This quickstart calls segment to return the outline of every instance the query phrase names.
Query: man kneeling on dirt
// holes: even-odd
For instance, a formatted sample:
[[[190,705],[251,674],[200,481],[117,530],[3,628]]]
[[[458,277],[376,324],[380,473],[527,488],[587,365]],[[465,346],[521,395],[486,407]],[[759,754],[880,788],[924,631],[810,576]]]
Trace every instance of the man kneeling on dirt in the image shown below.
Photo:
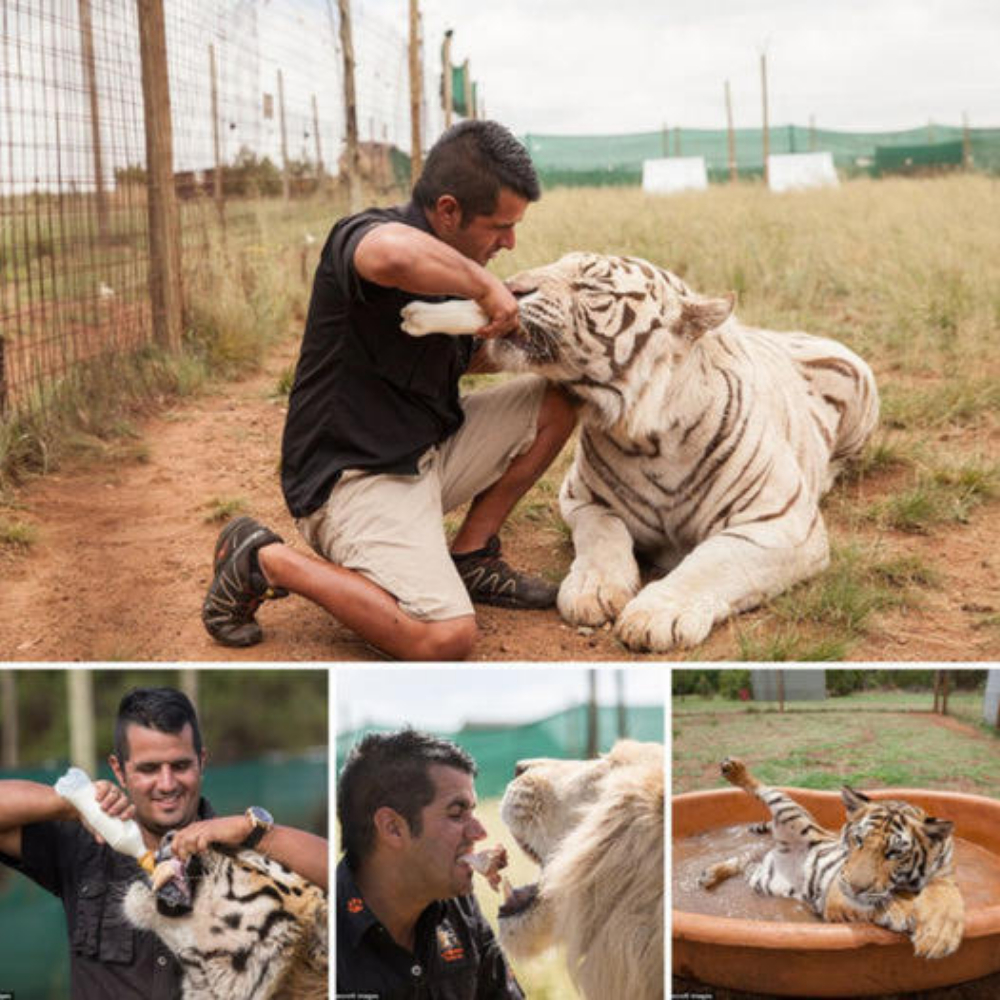
[[[537,376],[526,376],[459,398],[459,377],[476,369],[475,338],[438,335],[414,339],[400,330],[400,310],[412,300],[454,296],[476,300],[489,319],[478,336],[499,337],[517,330],[517,302],[510,290],[484,267],[497,252],[515,246],[514,228],[541,190],[525,148],[504,128],[492,121],[465,121],[448,130],[433,147],[407,206],[366,211],[338,222],[327,240],[317,272],[283,437],[281,478],[286,504],[321,561],[291,549],[273,532],[246,516],[226,525],[215,547],[213,579],[201,614],[208,632],[223,645],[251,646],[263,638],[254,614],[263,600],[293,592],[309,598],[375,646],[399,659],[461,660],[470,654],[478,631],[471,600],[514,608],[553,607],[558,588],[513,570],[502,560],[497,532],[515,504],[557,456],[576,422],[569,398]],[[472,506],[448,549],[441,514],[471,500]]]
[[[337,869],[337,996],[378,997],[425,996],[464,1000],[524,1000],[522,992],[472,892],[473,870],[459,859],[487,834],[475,814],[475,761],[454,743],[410,729],[368,735],[353,747],[341,772],[338,789],[338,808],[344,856]]]

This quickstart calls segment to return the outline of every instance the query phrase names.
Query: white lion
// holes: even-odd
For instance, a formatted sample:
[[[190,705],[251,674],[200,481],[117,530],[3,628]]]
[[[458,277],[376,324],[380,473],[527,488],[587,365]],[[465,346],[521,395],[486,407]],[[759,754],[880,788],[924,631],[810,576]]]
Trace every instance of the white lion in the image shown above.
[[[575,558],[558,596],[559,611],[569,622],[594,626],[614,620],[618,637],[630,648],[658,651],[697,645],[708,636],[714,624],[751,607],[822,571],[829,562],[829,545],[818,503],[844,460],[859,453],[878,423],[878,394],[871,370],[861,358],[836,341],[800,333],[781,333],[744,326],[732,316],[732,298],[701,298],[675,275],[640,259],[573,252],[555,263],[518,275],[509,284],[521,297],[519,333],[485,344],[490,359],[501,369],[536,372],[562,385],[580,404],[581,438],[560,495],[561,512],[573,531]],[[474,332],[484,321],[474,302],[414,303],[405,308],[403,328],[412,334]],[[635,550],[666,574],[643,587]]]
[[[587,1000],[661,1000],[663,995],[664,859],[664,758],[661,744],[619,741],[608,755],[589,761],[537,759],[520,762],[504,796],[500,813],[521,848],[542,867],[538,883],[513,889],[499,912],[500,942],[514,956],[531,956],[554,944],[564,944],[570,975]]]

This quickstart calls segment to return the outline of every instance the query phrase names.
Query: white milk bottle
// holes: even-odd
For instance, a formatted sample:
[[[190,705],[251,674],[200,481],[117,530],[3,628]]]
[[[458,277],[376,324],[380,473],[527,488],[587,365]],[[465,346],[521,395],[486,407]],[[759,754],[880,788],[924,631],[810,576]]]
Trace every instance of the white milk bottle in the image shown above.
[[[134,820],[122,820],[103,811],[96,799],[94,784],[84,771],[72,766],[55,784],[55,791],[72,803],[93,830],[97,832],[112,849],[133,857],[145,869],[151,873],[153,867],[153,852],[146,849],[140,828]]]

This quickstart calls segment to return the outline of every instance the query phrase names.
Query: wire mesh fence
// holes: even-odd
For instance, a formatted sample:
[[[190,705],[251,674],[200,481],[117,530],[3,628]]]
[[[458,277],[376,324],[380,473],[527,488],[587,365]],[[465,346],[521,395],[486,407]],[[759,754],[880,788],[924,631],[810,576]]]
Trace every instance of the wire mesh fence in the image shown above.
[[[130,352],[155,340],[155,318],[150,296],[150,268],[158,266],[151,244],[149,205],[152,184],[147,139],[148,106],[144,101],[142,18],[148,0],[0,0],[0,415],[46,403],[47,392],[83,365],[111,353]],[[173,148],[170,169],[176,193],[184,273],[196,273],[222,237],[232,246],[253,239],[258,221],[252,206],[332,194],[341,174],[346,131],[339,6],[334,0],[300,0],[282,5],[257,0],[163,0]],[[394,20],[363,11],[353,16],[361,170],[373,187],[387,190],[408,177],[411,134],[407,23],[404,0]],[[423,134],[432,138],[441,126],[436,65],[424,66]]]

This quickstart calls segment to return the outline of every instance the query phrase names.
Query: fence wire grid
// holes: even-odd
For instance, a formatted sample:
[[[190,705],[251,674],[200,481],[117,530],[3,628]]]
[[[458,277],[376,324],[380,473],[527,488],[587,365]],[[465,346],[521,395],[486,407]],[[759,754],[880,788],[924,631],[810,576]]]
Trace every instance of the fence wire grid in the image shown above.
[[[154,337],[149,292],[150,246],[147,213],[148,179],[139,18],[137,0],[0,0],[0,417],[30,406],[45,406],[47,391],[85,363],[104,354],[133,351]],[[346,131],[339,11],[336,0],[300,0],[276,5],[260,0],[164,0],[164,13],[173,142],[173,173],[178,200],[185,271],[198,267],[198,255],[207,249],[206,227],[225,228],[230,240],[252,235],[253,215],[243,207],[259,197],[293,198],[331,190],[342,168]],[[398,151],[411,147],[407,3],[403,0],[393,21],[355,9],[352,22],[361,166],[376,187],[390,188],[408,168]],[[432,139],[440,130],[442,114],[437,97],[439,67],[431,57],[424,61],[423,135]]]

